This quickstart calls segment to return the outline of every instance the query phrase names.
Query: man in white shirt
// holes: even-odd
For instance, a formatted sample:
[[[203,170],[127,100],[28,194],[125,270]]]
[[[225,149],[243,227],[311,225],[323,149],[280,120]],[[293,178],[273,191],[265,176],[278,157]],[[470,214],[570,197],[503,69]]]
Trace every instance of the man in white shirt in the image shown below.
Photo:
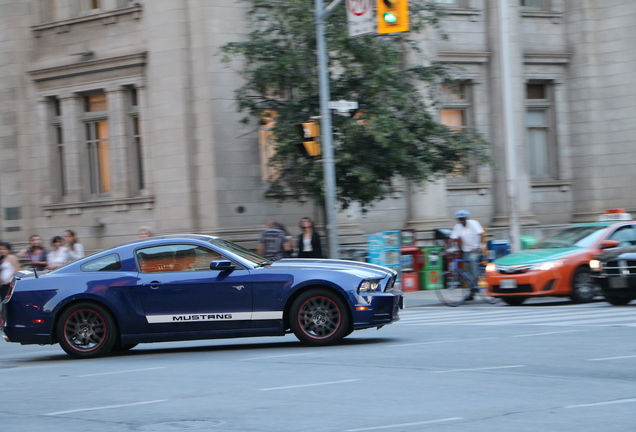
[[[462,259],[468,261],[468,271],[475,280],[479,276],[478,266],[481,259],[482,252],[485,248],[485,232],[478,220],[470,219],[470,212],[466,210],[459,210],[455,215],[458,222],[453,228],[450,235],[450,239],[458,240],[462,255]],[[472,298],[472,291],[470,297]]]

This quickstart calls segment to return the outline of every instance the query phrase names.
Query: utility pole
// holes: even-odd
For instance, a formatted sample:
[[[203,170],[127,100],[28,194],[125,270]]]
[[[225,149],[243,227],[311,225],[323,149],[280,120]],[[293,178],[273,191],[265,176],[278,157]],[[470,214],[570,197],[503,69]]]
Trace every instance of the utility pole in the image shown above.
[[[330,98],[329,76],[325,30],[325,25],[330,12],[343,0],[335,0],[324,9],[322,0],[315,0],[315,16],[318,63],[320,109],[322,134],[323,174],[325,193],[325,211],[329,258],[335,259],[339,257],[337,217],[336,212],[336,191],[331,111],[328,105]]]

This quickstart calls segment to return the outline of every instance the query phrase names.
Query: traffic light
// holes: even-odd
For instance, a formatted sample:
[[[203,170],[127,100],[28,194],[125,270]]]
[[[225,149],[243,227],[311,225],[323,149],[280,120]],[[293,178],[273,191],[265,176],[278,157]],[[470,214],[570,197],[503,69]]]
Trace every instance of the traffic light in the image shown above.
[[[409,30],[408,4],[408,0],[377,0],[377,33],[381,34],[388,33],[404,32]]]
[[[297,130],[301,138],[301,142],[299,146],[303,155],[309,159],[318,159],[321,155],[321,148],[319,140],[320,136],[320,128],[317,122],[312,121],[308,121],[296,125]]]

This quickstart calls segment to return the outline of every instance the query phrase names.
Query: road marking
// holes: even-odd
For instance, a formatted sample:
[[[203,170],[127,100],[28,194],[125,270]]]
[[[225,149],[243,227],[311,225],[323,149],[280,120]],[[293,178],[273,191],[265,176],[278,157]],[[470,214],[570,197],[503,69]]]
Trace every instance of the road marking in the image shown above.
[[[452,340],[430,341],[426,342],[410,343],[406,344],[388,345],[387,348],[394,348],[398,347],[415,346],[419,345],[436,344],[442,343],[457,342],[469,340],[471,341],[476,339],[454,339],[456,340]],[[479,339],[487,339],[485,338],[476,338]]]
[[[437,371],[432,372],[435,373],[440,373],[461,372],[469,372],[473,371],[490,370],[503,369],[512,368],[516,368],[525,367],[525,365],[513,365],[509,366],[489,367],[480,368],[458,369],[451,370]]]
[[[599,406],[615,404],[630,403],[636,402],[636,398],[631,398],[629,399],[622,399],[618,400],[601,402],[586,404],[574,405],[566,406],[563,408],[571,408],[588,407]]]
[[[120,408],[141,405],[157,403],[165,402],[168,400],[155,400],[153,401],[149,401],[133,403],[129,404],[115,405],[98,407],[79,409],[63,411],[56,412],[45,414],[43,415],[49,416],[53,416],[72,413],[83,412],[88,411],[109,409]]]
[[[330,382],[321,383],[317,383],[301,385],[290,386],[278,387],[270,388],[258,389],[261,391],[279,390],[286,389],[300,388],[307,387],[318,386],[336,384],[358,381],[360,379],[352,379],[350,380],[346,380]]]
[[[241,359],[238,361],[244,361],[259,360],[264,359],[279,358],[283,357],[300,356],[302,356],[311,355],[315,353],[301,353],[297,354],[293,354],[279,355],[268,356],[256,357]]]
[[[453,418],[448,418],[426,421],[410,423],[397,424],[364,428],[348,429],[343,432],[357,432],[377,430],[386,429],[390,429],[402,427],[406,427],[422,425],[440,423],[445,422],[462,420],[464,418],[458,417],[451,417]]]
[[[621,359],[632,358],[636,358],[636,355],[631,355],[627,356],[623,356],[609,357],[603,358],[587,359],[590,361],[599,361],[612,360]]]
[[[151,368],[148,368],[129,370],[110,372],[99,373],[93,374],[80,375],[77,377],[91,377],[96,376],[107,375],[125,373],[153,370],[161,369],[165,369],[167,367],[155,367]]]
[[[580,330],[569,330],[567,331],[558,331],[552,332],[536,333],[532,334],[516,335],[510,336],[513,337],[526,337],[537,336],[548,335],[566,333],[576,332]]]

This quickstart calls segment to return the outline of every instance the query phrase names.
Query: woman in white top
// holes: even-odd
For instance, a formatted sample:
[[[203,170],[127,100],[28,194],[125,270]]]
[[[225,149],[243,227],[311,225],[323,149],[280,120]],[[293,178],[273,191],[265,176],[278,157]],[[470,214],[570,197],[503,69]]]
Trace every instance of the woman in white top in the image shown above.
[[[10,283],[14,273],[20,270],[19,261],[15,255],[11,254],[11,244],[4,242],[0,242],[0,302],[7,295]]]
[[[65,245],[68,250],[68,253],[71,261],[75,261],[80,259],[84,257],[85,253],[83,245],[79,241],[79,240],[73,230],[65,230],[64,235]]]
[[[63,246],[63,239],[59,236],[54,236],[51,241],[51,249],[48,254],[47,265],[47,269],[52,270],[62,267],[70,262],[69,256],[69,252],[67,248]]]

